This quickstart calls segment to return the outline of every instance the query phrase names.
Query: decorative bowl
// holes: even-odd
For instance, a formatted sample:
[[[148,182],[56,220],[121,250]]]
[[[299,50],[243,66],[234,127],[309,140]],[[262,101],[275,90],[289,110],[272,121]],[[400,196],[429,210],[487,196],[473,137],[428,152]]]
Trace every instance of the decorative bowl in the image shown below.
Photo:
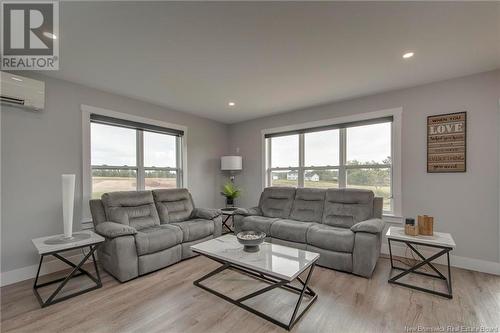
[[[243,251],[250,252],[255,252],[259,251],[259,245],[262,244],[266,236],[266,234],[262,232],[258,231],[244,231],[242,232],[241,232],[236,235],[237,239],[244,247]]]

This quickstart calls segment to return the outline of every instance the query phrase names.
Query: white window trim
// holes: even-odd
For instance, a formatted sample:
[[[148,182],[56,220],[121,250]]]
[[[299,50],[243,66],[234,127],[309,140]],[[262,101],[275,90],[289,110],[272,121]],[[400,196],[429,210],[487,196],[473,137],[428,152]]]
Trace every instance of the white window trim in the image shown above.
[[[157,126],[184,131],[184,135],[181,140],[182,165],[181,163],[182,183],[182,187],[188,187],[187,166],[187,136],[188,128],[184,126],[128,114],[107,109],[81,104],[80,108],[82,112],[82,193],[82,223],[86,223],[91,222],[91,217],[89,205],[89,201],[91,198],[92,183],[91,170],[91,146],[90,115],[95,114],[127,120]]]
[[[499,167],[498,172],[498,198],[499,202],[498,211],[498,224],[499,226],[498,231],[498,235],[500,241],[500,238],[500,167]],[[497,126],[500,133],[500,98],[498,101],[498,107],[497,122]],[[500,166],[500,134],[498,137],[498,160],[499,166]],[[499,260],[500,258],[500,242],[499,240],[498,245],[498,250]]]
[[[402,164],[401,153],[401,144],[402,114],[403,110],[401,106],[397,108],[388,109],[353,115],[303,123],[261,130],[261,146],[262,154],[261,158],[262,162],[261,170],[262,188],[267,187],[267,175],[266,168],[270,160],[270,149],[266,149],[266,142],[265,135],[270,134],[319,127],[379,118],[389,116],[393,116],[392,129],[392,184],[393,206],[393,213],[390,215],[384,215],[397,221],[401,221],[402,211],[402,192],[401,188],[402,184],[401,173]]]

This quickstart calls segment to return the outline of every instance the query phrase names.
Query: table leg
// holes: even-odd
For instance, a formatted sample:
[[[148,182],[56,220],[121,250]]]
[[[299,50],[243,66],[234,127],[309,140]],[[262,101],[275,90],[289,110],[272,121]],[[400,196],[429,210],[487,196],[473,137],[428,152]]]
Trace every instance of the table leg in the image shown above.
[[[450,256],[450,251],[448,251],[447,254],[448,278],[448,292],[451,296],[452,294],[452,282],[451,273]]]
[[[304,283],[303,282],[303,287],[298,300],[292,316],[289,323],[288,328],[289,331],[293,326],[302,316],[308,309],[312,304],[312,302],[309,303],[301,313],[297,316],[298,311],[302,302],[303,297],[306,290],[310,289],[308,286],[313,271],[315,266],[315,263],[313,263],[310,268],[306,279]],[[316,298],[316,295],[312,296]]]
[[[56,253],[52,253],[53,256],[74,268],[66,277],[50,281],[38,285],[39,274],[45,255],[42,254],[33,286],[34,293],[42,308],[79,295],[102,287],[102,284],[95,259],[94,253],[98,245],[89,246],[89,253],[76,265],[65,258]],[[68,282],[72,278],[83,274],[87,275],[96,285],[91,287],[56,299],[57,295]],[[61,282],[53,293],[49,296],[47,300],[43,301],[38,291],[39,288],[56,283]],[[92,275],[82,268],[83,264],[90,258],[91,255],[94,260],[94,265],[97,277],[93,277]]]
[[[311,265],[305,282],[298,278],[298,281],[302,284],[302,288],[291,286],[289,281],[277,279],[265,276],[261,273],[252,271],[248,268],[244,268],[225,262],[218,260],[214,260],[222,264],[222,265],[213,271],[194,281],[193,284],[225,300],[267,320],[285,329],[290,330],[300,319],[303,315],[317,299],[317,295],[308,285],[314,269],[315,263]],[[224,294],[202,284],[201,282],[225,270],[226,269],[233,269],[239,271],[244,274],[251,275],[258,279],[266,281],[270,285],[237,299],[233,299]],[[274,289],[277,288],[282,288],[300,295],[295,305],[294,310],[289,322],[283,322],[271,317],[264,313],[245,304],[245,301]],[[300,307],[305,294],[311,297],[308,304],[299,312]]]
[[[391,268],[394,269],[393,259],[392,252],[391,242],[389,238],[388,240],[388,245],[389,249],[390,259]]]
[[[226,233],[234,233],[233,229],[227,224],[230,218],[232,218],[232,215],[227,215],[223,221],[222,222],[222,228],[227,227],[225,228],[229,231]]]
[[[450,248],[439,247],[433,246],[436,248],[440,248],[439,252],[426,259],[416,248],[407,242],[401,240],[401,242],[406,244],[410,249],[420,257],[422,261],[409,268],[398,267],[392,264],[392,253],[390,253],[391,259],[391,268],[404,271],[389,279],[388,282],[394,284],[429,293],[451,299],[452,298],[451,277],[451,269],[449,257]],[[444,293],[398,281],[399,279],[411,273],[413,273],[429,277],[445,280],[448,291],[448,293]],[[446,254],[447,258],[448,277],[445,277],[432,263],[432,261],[444,255]],[[433,269],[438,275],[418,271],[416,270],[425,265],[427,265]],[[389,250],[390,248],[390,242],[389,244]]]

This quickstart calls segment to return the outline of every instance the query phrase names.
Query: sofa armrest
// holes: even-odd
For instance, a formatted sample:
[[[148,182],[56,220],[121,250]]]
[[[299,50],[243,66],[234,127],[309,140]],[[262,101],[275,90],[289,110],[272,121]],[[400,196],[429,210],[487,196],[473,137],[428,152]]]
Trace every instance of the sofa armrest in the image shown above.
[[[114,238],[122,236],[133,235],[137,233],[136,229],[128,225],[112,222],[107,221],[99,223],[95,228],[95,231],[99,234],[107,238]]]
[[[381,233],[384,227],[385,223],[382,219],[377,218],[371,219],[359,222],[355,224],[350,229],[354,232],[358,232],[377,233]]]
[[[219,209],[203,208],[195,208],[193,212],[193,216],[195,216],[197,218],[208,219],[210,220],[215,218],[221,215],[222,214],[220,210]]]
[[[262,212],[260,208],[258,207],[254,207],[250,208],[237,208],[234,213],[235,215],[250,216],[255,215],[262,216]]]

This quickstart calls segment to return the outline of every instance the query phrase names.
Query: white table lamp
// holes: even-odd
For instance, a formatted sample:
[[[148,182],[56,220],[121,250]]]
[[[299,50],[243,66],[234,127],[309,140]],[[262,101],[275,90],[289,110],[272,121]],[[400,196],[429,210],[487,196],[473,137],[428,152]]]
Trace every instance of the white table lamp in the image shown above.
[[[63,226],[64,234],[53,237],[45,240],[44,243],[50,245],[64,244],[76,242],[85,239],[90,238],[90,234],[86,233],[73,233],[73,218],[74,206],[75,184],[76,174],[61,174],[62,188],[62,200],[63,222]]]
[[[222,156],[221,159],[221,170],[224,171],[229,171],[231,175],[230,177],[231,181],[234,181],[234,172],[242,170],[242,157],[240,156]]]
[[[75,174],[64,174],[61,176],[62,180],[62,198],[63,218],[64,238],[71,238],[73,234],[72,230],[73,226],[73,217],[74,203],[75,181]]]

